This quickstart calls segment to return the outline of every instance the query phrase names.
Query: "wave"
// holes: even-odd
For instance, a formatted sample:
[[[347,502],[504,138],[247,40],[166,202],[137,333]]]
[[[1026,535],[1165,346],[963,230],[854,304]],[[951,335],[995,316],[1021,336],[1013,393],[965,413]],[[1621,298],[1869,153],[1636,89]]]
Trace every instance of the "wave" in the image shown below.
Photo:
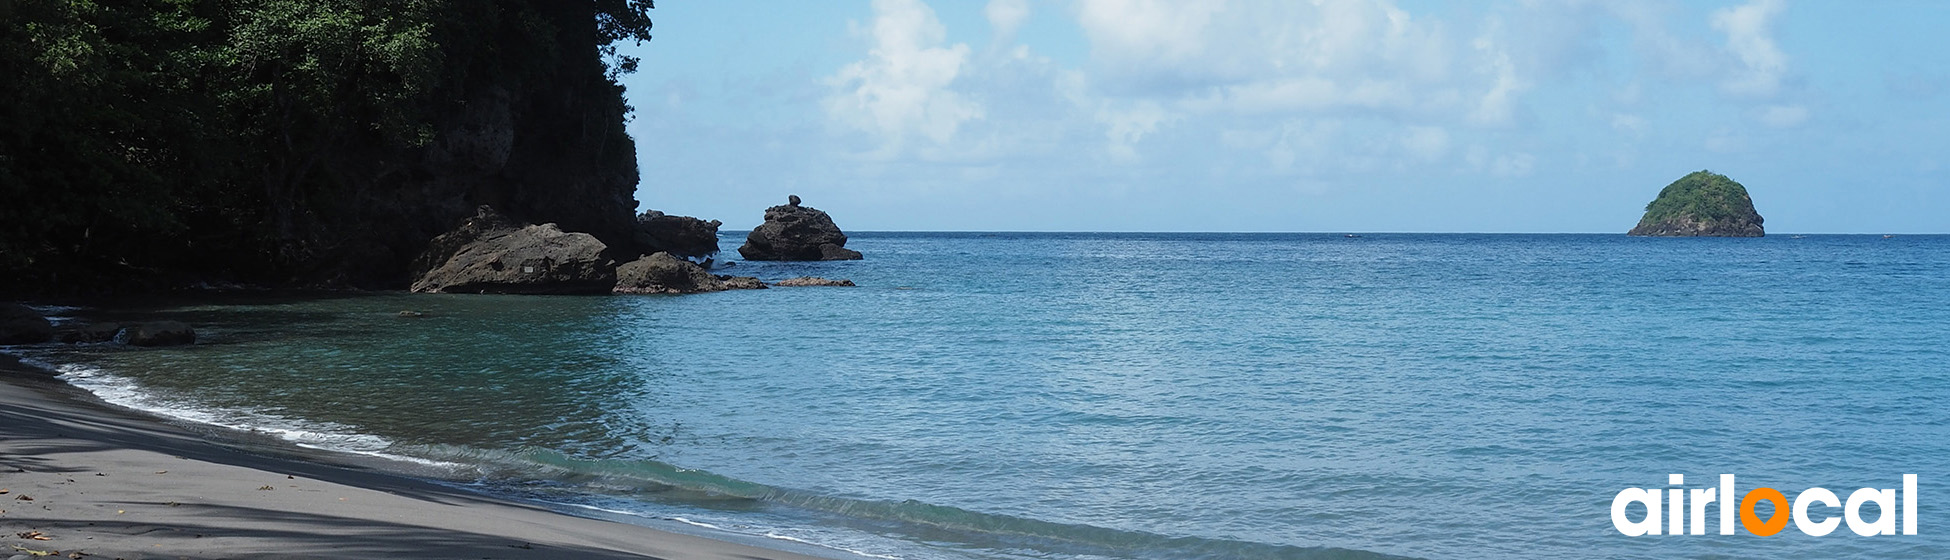
[[[22,360],[57,373],[57,379],[85,390],[108,403],[167,418],[268,436],[305,448],[354,454],[452,471],[466,470],[471,465],[388,452],[395,444],[382,436],[360,433],[351,427],[333,423],[293,419],[261,411],[209,407],[147,391],[135,380],[88,366],[73,364],[51,364],[38,360]]]
[[[531,450],[508,457],[531,464],[534,473],[556,481],[572,481],[581,486],[628,494],[654,493],[694,502],[741,500],[800,511],[825,520],[848,520],[861,528],[897,533],[916,541],[958,543],[960,548],[1031,551],[1078,557],[1141,558],[1308,560],[1403,558],[1374,552],[1330,547],[1305,547],[1223,539],[1173,536],[972,511],[913,500],[891,501],[851,498],[777,487],[650,460],[582,459],[547,450]],[[671,518],[696,525],[700,522]]]
[[[270,436],[300,447],[373,457],[435,469],[442,478],[517,493],[568,507],[641,518],[661,519],[706,529],[826,548],[862,557],[909,558],[906,550],[889,550],[883,539],[861,539],[851,533],[875,534],[927,549],[946,545],[974,557],[1067,558],[1141,558],[1307,560],[1401,558],[1367,551],[1166,535],[979,512],[913,500],[894,501],[852,498],[767,485],[653,460],[583,459],[544,449],[505,451],[442,445],[406,445],[341,424],[290,418],[263,411],[202,406],[190,399],[149,391],[135,380],[88,366],[27,361],[58,373],[58,378],[110,403],[172,419]],[[811,530],[796,522],[769,526],[735,522],[719,523],[657,513],[655,508],[638,507],[645,497],[732,515],[755,509],[772,509],[784,518],[845,527],[848,531]],[[566,490],[537,496],[538,486]]]

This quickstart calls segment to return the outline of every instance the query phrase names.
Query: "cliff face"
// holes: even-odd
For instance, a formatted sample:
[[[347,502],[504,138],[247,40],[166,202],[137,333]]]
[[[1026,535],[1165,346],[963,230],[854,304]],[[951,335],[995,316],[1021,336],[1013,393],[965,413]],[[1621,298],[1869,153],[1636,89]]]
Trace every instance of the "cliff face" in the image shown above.
[[[464,78],[451,83],[451,98],[434,106],[432,141],[423,146],[347,152],[337,166],[355,172],[345,178],[357,182],[357,197],[324,207],[334,211],[302,230],[292,279],[302,284],[397,288],[408,282],[408,264],[435,237],[472,216],[480,205],[492,206],[514,220],[527,223],[555,223],[565,231],[589,233],[612,247],[628,247],[633,232],[638,176],[634,143],[625,131],[623,89],[605,74],[593,11],[577,2],[542,3],[531,15],[549,23],[554,36],[525,36],[507,29],[488,30],[496,36],[524,39],[530,44],[503,44],[485,55],[506,51],[550,54],[544,58],[525,61],[519,69],[496,68],[506,62],[475,60]],[[457,37],[483,29],[449,30]]]
[[[19,47],[0,54],[0,183],[0,286],[0,293],[151,291],[206,283],[298,287],[404,288],[410,263],[436,235],[454,229],[481,205],[493,206],[513,220],[592,234],[611,247],[631,247],[638,173],[619,76],[635,65],[609,47],[618,40],[648,40],[650,1],[440,0],[377,3],[360,0],[262,0],[100,3],[24,0],[0,4],[0,40]]]
[[[1632,236],[1698,237],[1760,237],[1764,235],[1763,219],[1756,211],[1745,187],[1723,175],[1703,170],[1687,175],[1665,187],[1654,201],[1648,204],[1645,214],[1637,225],[1627,233]]]

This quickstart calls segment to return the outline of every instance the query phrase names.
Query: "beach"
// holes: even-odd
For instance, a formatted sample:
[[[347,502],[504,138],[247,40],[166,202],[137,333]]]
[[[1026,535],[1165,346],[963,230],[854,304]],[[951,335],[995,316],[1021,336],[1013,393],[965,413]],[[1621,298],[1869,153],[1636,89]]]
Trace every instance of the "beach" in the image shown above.
[[[295,558],[640,559],[809,559],[813,556],[553,512],[541,506],[493,498],[402,476],[252,454],[210,441],[193,432],[97,402],[47,375],[0,354],[0,493],[0,559],[15,556],[111,559]]]

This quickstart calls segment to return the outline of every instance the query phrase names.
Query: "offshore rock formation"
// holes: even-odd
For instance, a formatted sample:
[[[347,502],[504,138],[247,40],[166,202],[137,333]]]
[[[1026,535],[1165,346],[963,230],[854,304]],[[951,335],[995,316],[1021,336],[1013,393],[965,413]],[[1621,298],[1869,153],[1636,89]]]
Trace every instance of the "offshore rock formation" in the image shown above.
[[[605,293],[615,284],[615,267],[603,242],[586,233],[565,233],[555,223],[522,226],[484,205],[475,216],[456,229],[432,239],[428,250],[415,260],[416,267],[425,268],[410,288],[415,292],[550,294]]]
[[[1702,170],[1687,175],[1665,187],[1654,201],[1650,202],[1640,222],[1627,233],[1632,236],[1692,237],[1697,236],[1724,237],[1760,237],[1764,235],[1763,219],[1756,211],[1745,187],[1725,176]]]
[[[843,247],[848,238],[834,223],[827,213],[810,207],[802,206],[798,197],[792,194],[787,205],[773,206],[765,211],[763,223],[749,234],[746,243],[738,249],[746,260],[777,261],[860,260],[863,254]]]
[[[845,279],[828,279],[820,277],[796,277],[779,281],[773,284],[782,287],[853,287],[857,285],[853,282]]]
[[[755,278],[712,275],[697,264],[664,252],[659,252],[622,265],[616,272],[617,280],[611,292],[619,294],[684,294],[723,291],[733,289],[763,289],[767,287]]]
[[[187,324],[175,321],[156,321],[139,324],[122,330],[119,336],[127,344],[134,346],[170,346],[194,344],[196,337],[194,330]]]
[[[116,323],[75,323],[71,322],[56,328],[55,333],[55,339],[60,342],[69,344],[100,343],[113,341],[123,331],[123,326]]]
[[[647,255],[663,252],[682,257],[697,258],[709,257],[719,252],[717,231],[722,223],[716,220],[707,221],[692,217],[668,215],[655,210],[648,210],[636,217],[633,240],[636,251],[640,254]]]

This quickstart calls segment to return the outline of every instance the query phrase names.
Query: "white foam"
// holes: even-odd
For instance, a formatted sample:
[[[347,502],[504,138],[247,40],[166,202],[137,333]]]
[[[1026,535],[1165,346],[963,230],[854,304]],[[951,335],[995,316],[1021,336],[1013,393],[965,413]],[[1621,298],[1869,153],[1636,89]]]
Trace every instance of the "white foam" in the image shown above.
[[[587,504],[569,503],[555,503],[558,505],[597,511],[610,514],[644,518],[663,519],[710,530],[735,534],[752,535],[837,551],[863,557],[890,560],[905,560],[904,557],[879,554],[835,545],[830,542],[801,538],[783,534],[774,529],[762,529],[763,532],[751,532],[734,530],[715,524],[679,516],[650,515],[643,512],[606,508]]]
[[[392,441],[376,435],[358,433],[348,426],[327,422],[304,422],[258,411],[219,409],[201,406],[146,390],[134,380],[90,367],[75,364],[57,365],[26,358],[27,363],[56,371],[59,379],[89,392],[109,403],[169,418],[272,436],[305,448],[355,454],[451,470],[465,469],[468,465],[385,452],[394,445]]]
[[[763,536],[770,538],[792,542],[829,548],[861,556],[873,558],[877,558],[889,560],[904,560],[903,557],[878,554],[820,543],[800,538],[779,534],[775,532],[767,532]]]

